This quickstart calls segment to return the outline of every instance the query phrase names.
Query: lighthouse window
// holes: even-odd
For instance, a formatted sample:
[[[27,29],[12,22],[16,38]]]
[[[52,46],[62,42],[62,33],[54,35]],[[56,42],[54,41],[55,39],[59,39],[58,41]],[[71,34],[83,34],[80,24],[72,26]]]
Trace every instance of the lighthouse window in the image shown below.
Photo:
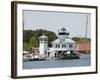
[[[69,44],[69,48],[72,48],[74,46],[71,44]]]
[[[44,39],[44,41],[47,41],[47,39]]]
[[[58,44],[56,44],[56,48],[60,48],[60,45]]]
[[[62,33],[58,33],[58,35],[66,35],[66,32],[60,32]]]
[[[56,47],[57,49],[57,45],[56,43]]]
[[[43,41],[42,37],[40,40],[41,41]]]
[[[60,45],[58,43],[58,48],[60,48]]]
[[[66,44],[62,44],[62,48],[66,48]]]

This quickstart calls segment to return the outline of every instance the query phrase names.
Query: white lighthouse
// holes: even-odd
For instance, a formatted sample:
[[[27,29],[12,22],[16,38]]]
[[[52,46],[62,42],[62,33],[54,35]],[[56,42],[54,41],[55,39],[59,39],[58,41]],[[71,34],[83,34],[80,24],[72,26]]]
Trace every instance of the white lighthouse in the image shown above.
[[[48,47],[48,37],[43,34],[43,35],[39,37],[39,54],[42,55],[46,55]]]
[[[65,53],[69,53],[70,50],[71,53],[76,50],[76,42],[74,41],[70,38],[69,37],[69,32],[67,32],[65,28],[60,28],[62,29],[58,30],[58,39],[55,40],[51,42],[52,46],[52,50],[55,55],[57,55],[67,52]]]
[[[58,31],[58,38],[61,40],[59,41],[64,41],[64,39],[68,38],[69,34],[69,31],[68,33],[64,27],[59,30]]]

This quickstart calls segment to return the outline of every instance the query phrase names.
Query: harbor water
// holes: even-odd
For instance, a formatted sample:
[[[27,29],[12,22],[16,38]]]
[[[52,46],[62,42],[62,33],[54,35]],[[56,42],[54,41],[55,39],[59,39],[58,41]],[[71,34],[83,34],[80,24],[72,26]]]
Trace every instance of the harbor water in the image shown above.
[[[90,55],[86,55],[82,54],[84,55],[80,55],[80,59],[59,59],[51,60],[37,61],[23,61],[23,69],[37,69],[50,68],[56,68],[69,67],[77,67],[86,66],[90,66],[91,64],[91,59]]]

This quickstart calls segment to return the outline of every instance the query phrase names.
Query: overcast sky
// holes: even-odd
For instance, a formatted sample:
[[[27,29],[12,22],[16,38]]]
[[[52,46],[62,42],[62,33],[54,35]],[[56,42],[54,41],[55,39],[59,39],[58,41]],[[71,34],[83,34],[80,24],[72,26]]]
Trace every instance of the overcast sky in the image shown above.
[[[58,29],[59,29],[63,27],[65,27],[70,34],[71,37],[76,37],[76,36],[80,37],[84,37],[85,36],[86,26],[86,21],[88,21],[87,28],[87,37],[91,37],[91,29],[90,20],[91,14],[78,13],[62,12],[52,12],[48,11],[50,12],[44,11],[34,11],[24,10],[23,12],[23,16],[24,30],[33,30],[40,29],[44,29],[55,32],[57,35]],[[88,15],[88,19],[87,17]]]

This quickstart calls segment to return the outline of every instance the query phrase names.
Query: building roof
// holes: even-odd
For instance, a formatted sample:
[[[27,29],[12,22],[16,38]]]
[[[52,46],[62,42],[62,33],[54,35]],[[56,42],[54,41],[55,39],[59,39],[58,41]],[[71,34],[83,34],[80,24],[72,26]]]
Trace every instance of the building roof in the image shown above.
[[[43,35],[38,38],[49,38],[43,34]]]
[[[28,54],[30,52],[26,51],[23,51],[24,54]]]
[[[51,44],[58,43],[62,43],[60,42],[65,43],[77,43],[75,41],[69,38],[66,38],[63,40],[61,42],[59,38],[57,39],[50,43],[53,43]]]

